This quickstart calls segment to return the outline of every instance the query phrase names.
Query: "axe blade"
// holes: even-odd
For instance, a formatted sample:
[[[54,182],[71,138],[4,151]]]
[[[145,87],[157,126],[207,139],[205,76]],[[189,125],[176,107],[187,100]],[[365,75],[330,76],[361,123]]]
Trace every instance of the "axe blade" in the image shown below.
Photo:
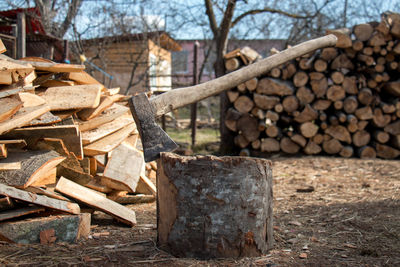
[[[145,162],[149,162],[158,159],[160,155],[160,152],[170,152],[175,150],[178,146],[156,122],[155,117],[152,106],[145,93],[141,93],[137,95],[130,98],[129,101],[130,108],[142,141]]]

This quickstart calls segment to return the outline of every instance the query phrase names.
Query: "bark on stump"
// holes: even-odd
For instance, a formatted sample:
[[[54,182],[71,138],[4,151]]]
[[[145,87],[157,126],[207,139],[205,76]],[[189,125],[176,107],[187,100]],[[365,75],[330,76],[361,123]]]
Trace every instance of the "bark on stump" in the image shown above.
[[[271,162],[263,159],[240,157],[225,157],[205,156],[185,157],[170,153],[161,153],[157,173],[158,195],[158,242],[160,246],[167,249],[174,255],[181,257],[191,257],[205,259],[211,258],[260,256],[272,248],[273,241],[272,222],[273,217],[272,208],[272,177]]]

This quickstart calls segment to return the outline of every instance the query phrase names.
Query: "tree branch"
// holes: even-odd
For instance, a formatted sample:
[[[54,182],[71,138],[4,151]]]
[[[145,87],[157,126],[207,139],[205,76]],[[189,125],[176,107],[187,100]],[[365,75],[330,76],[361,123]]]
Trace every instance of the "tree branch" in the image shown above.
[[[215,16],[213,9],[211,0],[205,0],[206,12],[207,16],[209,20],[211,30],[212,30],[214,37],[218,36],[218,27]]]
[[[256,9],[245,12],[234,19],[231,26],[233,27],[241,20],[247,16],[252,15],[254,15],[262,13],[274,13],[282,15],[287,17],[299,19],[304,19],[309,18],[314,16],[316,15],[308,16],[303,16],[286,12],[282,10],[270,8],[266,8],[262,9]]]
[[[227,40],[229,32],[232,26],[232,20],[236,4],[236,0],[229,0],[225,11],[224,14],[224,16],[221,23],[219,28],[220,30],[220,32],[219,39],[223,40]],[[225,50],[224,53],[226,52]]]
[[[68,30],[70,26],[73,19],[74,19],[78,12],[83,1],[81,0],[72,0],[70,4],[69,5],[67,13],[65,18],[61,26],[61,28],[57,33],[58,37],[63,37]]]

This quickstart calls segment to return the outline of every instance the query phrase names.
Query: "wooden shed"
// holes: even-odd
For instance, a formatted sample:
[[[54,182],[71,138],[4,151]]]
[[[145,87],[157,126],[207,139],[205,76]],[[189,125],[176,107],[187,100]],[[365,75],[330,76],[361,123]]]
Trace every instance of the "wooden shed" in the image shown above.
[[[82,41],[80,45],[84,55],[91,62],[108,74],[112,76],[111,82],[106,75],[97,69],[90,66],[90,64],[86,64],[87,69],[92,72],[93,76],[108,86],[113,87],[119,86],[121,89],[121,93],[131,93],[152,91],[157,92],[170,90],[172,86],[171,77],[171,51],[181,51],[181,46],[165,32],[152,32],[148,33],[132,34],[91,39]]]

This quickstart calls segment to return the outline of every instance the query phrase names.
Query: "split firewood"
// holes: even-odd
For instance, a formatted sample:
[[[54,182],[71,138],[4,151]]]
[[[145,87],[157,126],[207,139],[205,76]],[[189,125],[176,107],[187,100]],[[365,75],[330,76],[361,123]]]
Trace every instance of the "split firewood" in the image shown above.
[[[100,210],[114,217],[118,220],[131,226],[134,226],[136,223],[136,217],[134,211],[94,192],[92,190],[68,180],[67,178],[61,177],[56,186],[56,190],[68,196],[95,208]]]
[[[62,110],[75,109],[90,108],[94,108],[98,106],[100,102],[101,86],[99,85],[79,85],[77,86],[72,86],[54,87],[48,88],[42,96],[50,106],[52,110]]]
[[[16,170],[0,171],[0,182],[4,184],[21,188],[25,188],[31,185],[44,185],[48,183],[54,183],[55,180],[51,182],[47,181],[48,173],[53,169],[65,159],[65,157],[62,157],[57,153],[53,151],[31,151],[27,152],[18,152],[10,153],[6,159],[2,159],[1,162],[6,163],[21,162],[21,169]]]
[[[289,83],[280,81],[275,79],[268,78],[264,78],[259,80],[256,92],[260,94],[271,95],[283,96],[288,95],[293,95],[294,91],[294,89]]]
[[[103,176],[101,180],[103,184],[111,188],[118,190],[131,192],[131,193],[135,192],[141,174],[142,166],[144,163],[143,158],[143,154],[137,150],[133,147],[126,143],[122,143],[114,149],[112,154],[108,161],[103,173]]]
[[[136,130],[136,126],[133,122],[123,128],[92,143],[83,147],[84,154],[87,156],[96,156],[94,155],[104,154],[109,152],[119,145],[125,138],[129,136],[132,132]]]
[[[61,211],[73,214],[80,214],[80,208],[78,204],[65,201],[51,198],[42,195],[38,195],[22,190],[9,186],[0,183],[0,195],[7,196],[19,200],[25,201],[34,204],[46,207],[52,209]]]

